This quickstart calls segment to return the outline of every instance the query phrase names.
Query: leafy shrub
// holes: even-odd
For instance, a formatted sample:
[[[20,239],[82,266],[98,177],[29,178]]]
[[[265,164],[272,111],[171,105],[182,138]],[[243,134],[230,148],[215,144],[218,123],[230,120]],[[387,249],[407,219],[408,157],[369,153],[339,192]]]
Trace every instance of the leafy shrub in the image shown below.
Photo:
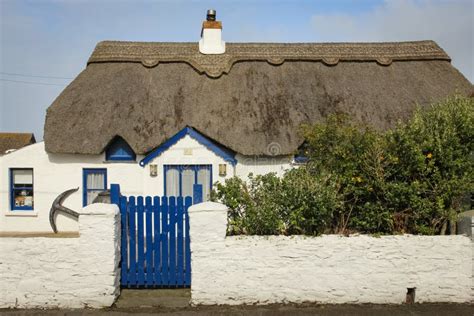
[[[337,208],[331,231],[337,233],[343,233],[347,231],[386,232],[390,231],[391,218],[381,202],[379,192],[385,178],[384,167],[384,140],[381,134],[369,128],[351,122],[347,116],[330,116],[325,123],[301,127],[306,140],[309,160],[307,167],[313,174],[325,173],[331,175],[338,184],[340,197],[343,202],[341,208]]]
[[[340,201],[338,199],[336,184],[329,178],[317,177],[309,174],[306,168],[288,170],[282,178],[273,173],[255,176],[250,173],[248,183],[237,177],[226,180],[224,184],[217,183],[217,190],[213,192],[212,198],[226,204],[229,208],[229,234],[252,234],[263,235],[286,234],[305,234],[312,235],[322,233],[330,224],[334,210],[339,208]]]
[[[212,198],[229,206],[229,234],[294,234],[349,233],[353,232],[390,234],[397,233],[432,234],[445,234],[449,229],[449,223],[454,223],[458,213],[470,207],[470,193],[474,191],[474,99],[457,96],[423,110],[418,109],[408,123],[399,125],[393,130],[383,133],[352,122],[345,116],[331,116],[324,123],[302,126],[302,132],[306,141],[305,150],[309,160],[306,166],[290,170],[281,177],[271,174],[249,177],[249,181],[233,178],[217,186]]]
[[[409,224],[406,230],[417,233],[432,234],[445,233],[449,222],[454,223],[458,213],[470,207],[469,194],[474,191],[474,99],[455,96],[424,111],[418,110],[408,124],[399,126],[386,134],[387,144],[386,151],[388,156],[392,157],[393,162],[390,166],[392,170],[389,180],[389,191],[386,195],[388,205],[396,215],[397,219]]]

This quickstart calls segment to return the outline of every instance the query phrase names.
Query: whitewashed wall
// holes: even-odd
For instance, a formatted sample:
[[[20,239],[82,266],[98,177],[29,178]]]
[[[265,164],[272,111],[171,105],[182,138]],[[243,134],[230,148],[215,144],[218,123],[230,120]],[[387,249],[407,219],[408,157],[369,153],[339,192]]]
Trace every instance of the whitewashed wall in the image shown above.
[[[318,237],[255,236],[225,237],[227,219],[225,206],[211,202],[191,206],[190,211],[190,227],[192,259],[192,304],[253,304],[317,302],[322,303],[367,303],[400,304],[405,302],[407,289],[416,287],[416,302],[450,302],[465,303],[472,302],[472,243],[467,236],[417,236],[409,235],[374,237],[364,235],[348,237],[329,235]]]
[[[49,212],[53,201],[61,193],[69,189],[79,187],[79,191],[67,198],[64,205],[74,210],[80,210],[83,206],[83,168],[107,168],[108,187],[112,183],[119,183],[123,195],[163,195],[164,184],[163,173],[163,165],[168,164],[212,164],[213,182],[222,181],[235,175],[246,178],[249,173],[260,174],[271,172],[282,174],[284,170],[291,167],[290,157],[253,157],[237,155],[238,164],[234,167],[227,163],[227,176],[219,176],[218,165],[226,162],[188,135],[143,168],[138,163],[144,156],[137,156],[137,162],[106,162],[104,154],[96,155],[49,154],[45,151],[43,142],[28,146],[6,155],[0,157],[0,231],[51,231],[49,220]],[[34,168],[34,211],[10,211],[10,193],[9,172],[10,168]],[[60,231],[77,231],[78,227],[76,220],[59,215],[57,219],[57,226]],[[150,177],[150,164],[158,164],[158,176]]]
[[[187,135],[166,151],[154,159],[144,168],[144,172],[142,176],[144,183],[144,190],[145,194],[163,195],[164,190],[164,165],[198,165],[203,164],[212,165],[212,182],[221,181],[234,175],[234,170],[233,166],[188,135]],[[220,177],[218,169],[219,164],[227,164],[227,172],[226,176]],[[157,164],[158,176],[156,177],[150,177],[150,164]]]
[[[106,168],[108,172],[108,183],[120,183],[123,190],[128,194],[143,194],[143,168],[136,163],[105,163],[104,155],[93,156],[87,155],[69,155],[47,154],[44,149],[44,143],[40,142],[0,157],[0,231],[51,231],[49,220],[49,213],[52,203],[57,196],[66,190],[79,187],[79,191],[67,198],[64,205],[78,212],[83,206],[83,168]],[[10,193],[9,172],[10,168],[33,168],[34,178],[34,211],[10,211]],[[57,224],[59,231],[77,231],[78,227],[77,221],[60,214],[57,218]]]
[[[235,175],[246,180],[250,172],[256,175],[261,175],[266,174],[271,172],[275,173],[280,176],[287,170],[293,167],[292,162],[292,156],[246,156],[238,154],[237,153],[236,158],[238,162],[236,166],[236,173]]]
[[[15,237],[0,237],[0,308],[60,308],[108,307],[112,305],[119,293],[120,227],[120,219],[117,206],[108,204],[93,204],[83,209],[79,218],[79,238]]]

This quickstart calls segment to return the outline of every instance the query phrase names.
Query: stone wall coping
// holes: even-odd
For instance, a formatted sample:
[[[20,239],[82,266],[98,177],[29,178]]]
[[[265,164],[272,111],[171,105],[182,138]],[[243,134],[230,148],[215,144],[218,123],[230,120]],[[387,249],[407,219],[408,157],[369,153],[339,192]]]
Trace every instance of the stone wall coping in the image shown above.
[[[114,216],[118,214],[119,214],[119,210],[118,206],[114,204],[98,203],[93,203],[83,208],[79,213],[81,215],[95,215],[110,216]]]
[[[213,202],[204,202],[202,203],[196,204],[191,206],[188,211],[190,213],[201,213],[220,212],[227,212],[228,208],[224,204]]]

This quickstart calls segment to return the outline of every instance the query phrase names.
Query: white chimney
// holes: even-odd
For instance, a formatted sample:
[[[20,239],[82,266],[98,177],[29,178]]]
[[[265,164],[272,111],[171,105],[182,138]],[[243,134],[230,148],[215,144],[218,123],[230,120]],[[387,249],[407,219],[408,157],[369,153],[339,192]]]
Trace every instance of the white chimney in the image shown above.
[[[223,54],[225,51],[225,43],[222,39],[222,24],[220,21],[216,21],[216,10],[207,10],[207,19],[203,22],[201,34],[201,38],[199,42],[199,51],[203,54]]]

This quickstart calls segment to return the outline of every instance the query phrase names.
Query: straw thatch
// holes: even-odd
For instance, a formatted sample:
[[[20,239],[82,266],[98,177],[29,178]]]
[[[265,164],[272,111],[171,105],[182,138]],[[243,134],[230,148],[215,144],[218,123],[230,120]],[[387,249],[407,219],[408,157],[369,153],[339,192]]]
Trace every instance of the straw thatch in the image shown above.
[[[19,149],[25,146],[32,144],[36,142],[34,135],[31,133],[0,133],[0,155],[4,155],[7,151]]]
[[[147,153],[186,126],[190,126],[218,142],[239,153],[250,155],[273,154],[290,154],[303,142],[297,131],[301,123],[319,121],[330,113],[341,112],[381,129],[385,129],[410,116],[416,104],[425,105],[456,93],[467,94],[472,92],[472,84],[451,65],[449,56],[432,41],[422,42],[363,44],[226,44],[226,53],[222,55],[203,55],[198,52],[197,44],[181,43],[149,43],[107,42],[99,43],[89,61],[87,68],[68,86],[48,109],[44,136],[47,151],[59,153],[99,154],[117,134],[125,139],[138,155]]]

